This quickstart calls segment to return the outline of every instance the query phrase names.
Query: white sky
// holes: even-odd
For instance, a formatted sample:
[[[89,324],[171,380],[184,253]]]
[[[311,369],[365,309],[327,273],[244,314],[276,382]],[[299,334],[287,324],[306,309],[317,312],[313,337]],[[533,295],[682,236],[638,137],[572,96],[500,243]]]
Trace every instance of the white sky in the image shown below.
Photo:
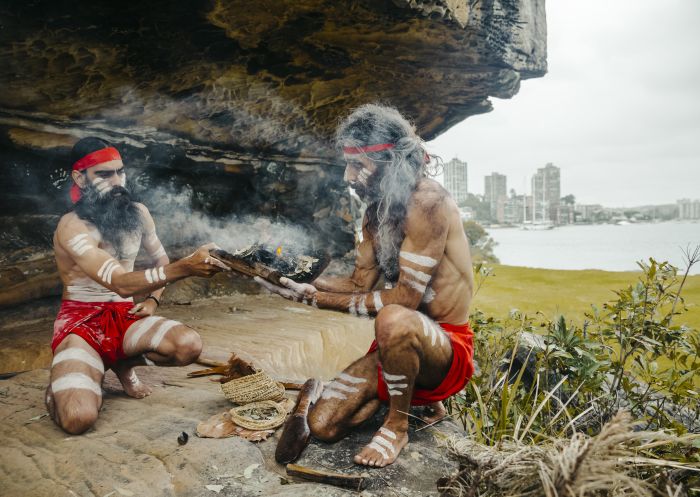
[[[455,156],[468,163],[469,192],[484,193],[484,176],[494,171],[508,175],[508,189],[530,192],[530,176],[549,161],[561,168],[561,195],[574,194],[578,203],[599,203],[610,207],[673,203],[680,198],[700,198],[700,1],[696,0],[550,0],[546,3],[548,39],[548,75],[523,81],[519,93],[509,100],[493,99],[494,111],[469,118],[427,144],[429,151],[448,161]]]

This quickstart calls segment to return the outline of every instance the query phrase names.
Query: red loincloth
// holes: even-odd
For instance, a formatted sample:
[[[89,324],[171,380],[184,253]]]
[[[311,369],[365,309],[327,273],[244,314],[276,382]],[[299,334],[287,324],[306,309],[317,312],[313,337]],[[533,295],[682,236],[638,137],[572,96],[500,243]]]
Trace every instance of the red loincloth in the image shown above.
[[[82,338],[100,355],[106,368],[110,367],[120,359],[126,358],[122,345],[124,335],[131,324],[142,318],[128,313],[130,309],[134,306],[133,302],[84,302],[69,300],[63,300],[54,325],[54,332],[51,347],[54,352],[60,343],[70,334],[74,334]]]
[[[411,405],[422,406],[446,399],[462,390],[469,380],[474,372],[473,359],[473,333],[468,323],[463,325],[453,325],[445,323],[439,323],[450,340],[453,352],[453,359],[449,371],[440,385],[432,390],[414,389]],[[378,396],[381,401],[388,402],[389,396],[386,384],[383,377],[381,365],[378,363]],[[375,339],[372,343],[368,353],[374,352],[378,347]]]

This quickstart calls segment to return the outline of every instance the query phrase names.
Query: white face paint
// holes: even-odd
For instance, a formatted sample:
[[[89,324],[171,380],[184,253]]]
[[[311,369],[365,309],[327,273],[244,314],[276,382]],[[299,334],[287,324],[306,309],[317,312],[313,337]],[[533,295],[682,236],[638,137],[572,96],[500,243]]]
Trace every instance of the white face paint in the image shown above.
[[[425,256],[405,251],[400,251],[400,257],[408,261],[421,266],[428,268],[435,266],[439,262],[432,258]]]
[[[75,347],[64,350],[55,355],[52,362],[52,367],[62,362],[70,360],[81,362],[95,369],[101,373],[104,373],[104,366],[102,362],[99,358],[95,357],[85,350]]]
[[[97,177],[92,182],[92,184],[100,195],[100,196],[104,196],[113,188],[109,181],[103,178]]]
[[[149,316],[142,319],[132,325],[128,332],[131,333],[128,343],[125,344],[124,348],[125,352],[129,353],[135,350],[139,341],[144,334],[151,329],[152,325],[165,319],[157,316]]]
[[[431,338],[431,345],[434,347],[439,336],[440,345],[444,345],[446,340],[445,336],[441,329],[438,329],[438,325],[434,323],[427,317],[421,313],[418,313],[420,319],[422,323],[424,335]]]
[[[68,245],[73,252],[77,255],[80,256],[93,248],[94,248],[90,239],[88,235],[83,233],[77,235],[68,241]]]
[[[90,390],[98,396],[102,395],[101,387],[93,380],[88,376],[82,373],[69,373],[54,380],[51,385],[51,389],[54,394],[61,391],[68,390]]]
[[[374,291],[373,294],[373,302],[376,313],[377,312],[383,308],[383,304],[381,298],[380,291]]]

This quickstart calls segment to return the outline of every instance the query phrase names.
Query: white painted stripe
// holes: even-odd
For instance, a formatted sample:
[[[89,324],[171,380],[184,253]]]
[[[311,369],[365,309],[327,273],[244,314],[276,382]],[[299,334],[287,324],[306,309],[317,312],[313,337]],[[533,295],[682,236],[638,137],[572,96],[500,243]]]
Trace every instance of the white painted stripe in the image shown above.
[[[406,280],[405,282],[411,287],[419,293],[423,295],[426,290],[426,286],[412,280]]]
[[[113,260],[109,260],[101,276],[102,281],[106,282],[108,273],[109,273],[111,269],[115,266],[116,262],[112,259]]]
[[[363,295],[361,299],[359,301],[357,309],[358,314],[363,317],[368,317],[368,311],[366,305],[366,295]]]
[[[150,255],[155,258],[159,258],[166,255],[166,252],[164,248],[161,244],[157,250],[152,254]]]
[[[83,254],[87,251],[93,248],[89,240],[85,239],[78,241],[73,247],[74,252],[78,255],[82,255]]]
[[[423,304],[424,303],[429,303],[433,301],[436,296],[436,292],[430,287],[427,287],[426,291],[422,299]]]
[[[368,447],[375,450],[377,452],[381,454],[384,459],[389,459],[389,456],[384,448],[375,442],[374,441],[367,445],[367,447]]]
[[[390,374],[385,371],[383,371],[383,375],[386,381],[395,381],[402,380],[408,378],[404,375],[394,375]]]
[[[434,328],[430,320],[426,316],[421,313],[418,313],[422,323],[424,335],[431,338],[431,345],[434,346],[436,342],[437,336],[436,330]]]
[[[140,339],[155,323],[165,319],[157,316],[149,316],[142,319],[133,325],[133,333],[130,338],[128,343],[129,351],[133,351],[136,347]]]
[[[148,283],[151,284],[153,283],[153,278],[150,272],[150,269],[146,269],[145,272],[145,277]]]
[[[346,373],[341,373],[338,375],[338,379],[344,381],[348,383],[357,384],[362,383],[366,383],[367,379],[363,378],[354,377]]]
[[[399,390],[388,390],[389,395],[392,396],[402,396],[403,394],[404,393]]]
[[[163,322],[153,336],[150,342],[150,349],[155,351],[158,347],[166,334],[171,329],[179,324],[179,322],[171,320],[167,320]]]
[[[395,389],[404,389],[408,387],[408,384],[406,383],[387,383],[388,388]]]
[[[120,267],[119,263],[115,263],[109,270],[105,272],[105,278],[107,283],[111,285],[112,279],[112,275],[116,269]]]
[[[318,308],[317,297],[315,294],[314,296],[311,303],[312,307],[317,308]]]
[[[377,312],[383,308],[383,303],[382,303],[380,291],[374,291],[373,294],[373,302],[376,312]]]
[[[81,362],[97,370],[101,373],[104,373],[104,366],[102,362],[99,358],[92,355],[85,350],[75,347],[64,350],[55,355],[52,362],[52,367],[62,362],[69,360],[73,360]]]
[[[380,433],[393,440],[397,439],[396,438],[396,433],[391,430],[382,426],[382,427],[379,428]]]
[[[144,358],[145,365],[150,366],[155,366],[156,364],[154,362],[144,355],[143,356],[143,360]]]
[[[343,400],[347,399],[347,397],[342,393],[332,389],[326,388],[325,388],[322,393],[321,398],[324,399],[337,398]]]
[[[430,257],[425,256],[405,251],[400,251],[400,257],[401,257],[408,261],[421,266],[429,268],[435,266],[438,262],[438,261]]]
[[[359,392],[359,389],[355,387],[349,386],[342,383],[335,381],[333,381],[326,386],[329,388],[335,389],[337,390],[346,392],[353,393]]]
[[[70,373],[56,379],[51,385],[51,389],[54,394],[61,391],[73,389],[90,390],[98,396],[102,396],[102,392],[100,386],[88,376],[82,373]]]
[[[163,266],[159,266],[161,267],[158,267],[158,271],[159,279],[162,281],[166,280],[166,276],[164,271],[164,267]]]
[[[102,265],[98,271],[97,274],[98,277],[102,278],[104,272],[107,266],[110,265],[113,260],[114,259],[107,259]]]
[[[82,233],[75,236],[68,241],[68,243],[71,247],[72,248],[81,241],[87,238],[89,236],[85,233]]]
[[[349,303],[348,308],[349,313],[354,316],[357,316],[356,303],[356,295],[353,294]]]
[[[400,266],[401,270],[402,270],[407,274],[411,276],[419,281],[423,283],[427,283],[431,279],[431,275],[427,273],[421,272],[423,271],[418,271],[406,266]]]
[[[391,453],[392,457],[395,451],[393,444],[390,441],[385,438],[381,436],[377,436],[373,437],[372,442],[379,444],[386,448],[386,449]]]

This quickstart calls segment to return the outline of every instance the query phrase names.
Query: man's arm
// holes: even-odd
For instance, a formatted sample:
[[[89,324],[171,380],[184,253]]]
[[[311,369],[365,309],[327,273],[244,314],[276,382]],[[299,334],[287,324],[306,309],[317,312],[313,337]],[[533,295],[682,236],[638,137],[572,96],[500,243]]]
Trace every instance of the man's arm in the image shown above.
[[[163,287],[168,283],[173,282],[188,276],[210,276],[228,267],[208,254],[208,250],[216,246],[212,244],[203,246],[189,256],[174,263],[158,266],[142,271],[127,272],[115,258],[99,247],[97,241],[90,235],[87,227],[82,220],[75,217],[57,230],[57,242],[71,257],[74,262],[92,279],[123,297],[150,292]]]
[[[368,291],[374,286],[379,277],[379,270],[369,232],[367,227],[368,219],[367,215],[364,216],[362,229],[363,239],[358,246],[354,270],[350,277],[342,277],[322,276],[313,281],[313,285],[318,290],[331,293],[348,292]]]
[[[390,304],[398,304],[411,309],[417,309],[432,277],[441,261],[444,254],[448,231],[448,211],[444,197],[429,193],[423,203],[416,203],[410,208],[406,218],[406,234],[399,253],[400,271],[398,282],[394,288],[385,290],[337,293],[322,291],[311,285],[299,284],[287,279],[280,280],[287,288],[274,287],[263,280],[257,280],[269,289],[287,298],[312,304],[320,308],[332,309],[365,316],[374,315],[383,307]]]
[[[141,210],[143,225],[143,232],[142,243],[144,248],[151,259],[155,267],[166,266],[171,262],[163,246],[156,233],[156,227],[152,217],[146,207],[142,204],[137,204]],[[149,293],[159,301],[165,287],[161,287]]]

